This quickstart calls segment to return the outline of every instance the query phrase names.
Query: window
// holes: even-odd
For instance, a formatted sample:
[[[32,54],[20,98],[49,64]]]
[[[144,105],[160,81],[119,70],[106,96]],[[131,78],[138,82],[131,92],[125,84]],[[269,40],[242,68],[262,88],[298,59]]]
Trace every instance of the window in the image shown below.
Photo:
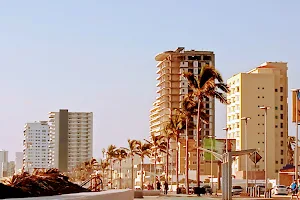
[[[265,87],[261,88],[264,89],[264,88]]]
[[[283,123],[281,123],[280,126],[280,128],[283,128]]]
[[[282,151],[284,150],[281,150],[281,154],[282,156],[284,152]]]
[[[283,92],[283,87],[280,87],[280,92]]]
[[[209,104],[210,103],[206,104],[206,108],[210,108]]]
[[[278,110],[278,108],[279,107],[275,106],[275,110]]]
[[[280,105],[280,109],[283,110],[283,105]]]
[[[278,116],[276,114],[275,119],[278,119]]]
[[[283,114],[280,114],[280,118],[283,119]]]
[[[280,96],[280,101],[283,101],[283,96]]]
[[[283,146],[283,141],[281,141],[281,146]]]
[[[278,164],[278,161],[275,161],[275,164]]]
[[[260,98],[260,96],[257,97]]]
[[[275,92],[278,92],[278,89],[275,89]]]
[[[260,114],[257,115],[260,116]]]
[[[281,159],[281,164],[283,164],[283,159]]]
[[[259,88],[260,87],[256,88],[259,89]]]
[[[275,125],[275,128],[278,128],[278,125]]]
[[[281,137],[283,137],[283,132],[281,132]]]

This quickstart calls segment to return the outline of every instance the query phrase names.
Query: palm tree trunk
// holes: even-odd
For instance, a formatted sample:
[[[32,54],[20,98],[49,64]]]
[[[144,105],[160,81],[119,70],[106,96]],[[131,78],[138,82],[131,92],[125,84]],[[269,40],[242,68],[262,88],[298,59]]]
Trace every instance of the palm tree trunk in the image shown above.
[[[179,137],[179,133],[176,133],[176,188],[179,188],[179,156],[178,149],[179,149],[178,145]]]
[[[185,170],[186,176],[186,194],[189,194],[189,168],[188,170],[189,163],[188,148],[189,147],[188,140],[189,140],[188,135],[188,118],[186,118],[186,151],[185,153],[186,161],[185,165],[186,164],[185,168],[186,172]]]
[[[119,180],[119,189],[122,189],[122,163],[121,165],[122,160],[119,160],[119,167],[120,167],[119,171],[120,175]]]
[[[131,184],[133,190],[134,188],[134,159],[132,155],[131,162]]]
[[[166,176],[165,180],[169,181],[168,180],[169,170],[169,144],[170,140],[168,138],[167,141],[167,148],[166,152],[167,150],[166,157]]]
[[[154,168],[154,180],[156,179],[156,162],[157,156],[155,151],[155,155]],[[154,182],[154,187],[156,190],[156,186],[155,181]],[[151,163],[150,164],[151,166]]]
[[[200,158],[200,151],[199,146],[200,148],[200,107],[201,109],[200,105],[201,101],[200,102],[200,97],[198,97],[198,102],[197,119],[197,168],[196,177],[197,187],[200,187],[200,167],[201,163]]]
[[[112,184],[113,186],[112,181],[113,183],[112,173],[112,169],[113,171],[112,166],[113,168],[112,164],[112,160],[109,162],[111,162],[110,167],[111,175],[110,173],[111,184],[110,188],[112,189]]]
[[[143,168],[144,160],[142,157],[141,166],[141,190],[145,189],[144,188],[144,184],[143,173]]]
[[[103,173],[102,177],[103,181],[102,179],[102,190],[104,190],[105,183],[104,172],[105,174],[105,169],[103,167],[102,171],[102,175]]]

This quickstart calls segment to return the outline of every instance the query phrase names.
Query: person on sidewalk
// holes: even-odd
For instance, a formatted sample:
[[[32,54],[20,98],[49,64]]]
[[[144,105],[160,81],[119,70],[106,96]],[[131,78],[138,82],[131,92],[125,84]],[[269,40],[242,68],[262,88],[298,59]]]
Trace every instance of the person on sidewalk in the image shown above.
[[[290,188],[291,186],[292,193],[293,195],[297,195],[298,191],[297,182],[297,180],[293,180],[295,181],[291,184]]]
[[[166,180],[164,183],[164,194],[167,195],[168,191],[169,187],[168,189],[168,184]]]
[[[161,184],[159,180],[156,182],[156,189],[159,190],[161,189]]]

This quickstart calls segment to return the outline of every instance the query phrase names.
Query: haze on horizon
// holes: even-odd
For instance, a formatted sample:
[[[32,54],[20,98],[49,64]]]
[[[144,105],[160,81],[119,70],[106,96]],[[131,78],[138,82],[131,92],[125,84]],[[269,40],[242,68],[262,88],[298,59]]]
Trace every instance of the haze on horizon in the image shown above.
[[[149,111],[156,96],[156,63],[153,57],[159,52],[176,49],[179,45],[190,49],[215,51],[216,57],[216,66],[226,79],[234,74],[247,71],[266,61],[288,61],[290,88],[300,87],[298,82],[300,42],[299,11],[300,1],[260,0],[242,1],[236,0],[216,1],[189,0],[185,2],[173,0],[132,1],[101,1],[91,0],[87,1],[71,0],[60,1],[56,0],[48,1],[0,1],[0,77],[1,92],[0,105],[0,148],[10,151],[10,159],[14,159],[14,153],[22,150],[24,124],[28,122],[48,119],[48,112],[66,108],[72,111],[90,111],[94,113],[94,157],[101,157],[101,149],[111,144],[126,146],[128,138],[135,139],[147,138],[149,134]],[[216,136],[224,137],[222,129],[226,125],[225,106],[216,104]],[[294,129],[290,122],[289,132],[293,135]]]

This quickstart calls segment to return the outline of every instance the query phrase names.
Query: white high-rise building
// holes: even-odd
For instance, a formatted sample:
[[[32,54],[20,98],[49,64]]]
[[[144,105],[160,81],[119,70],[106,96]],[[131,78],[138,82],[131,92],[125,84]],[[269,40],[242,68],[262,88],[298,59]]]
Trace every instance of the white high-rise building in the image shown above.
[[[50,157],[49,161],[52,167],[57,168],[61,171],[64,172],[71,170],[79,164],[86,161],[91,160],[93,153],[93,112],[69,112],[65,109],[62,109],[58,112],[49,112],[50,138]]]
[[[21,173],[23,166],[23,159],[24,155],[23,152],[16,152],[15,155],[15,172],[16,174]]]
[[[34,168],[49,168],[50,166],[48,162],[49,147],[49,126],[47,121],[39,121],[31,123],[26,123],[24,133],[24,151],[23,149],[24,155],[24,167],[25,171],[27,171],[32,172]]]
[[[0,178],[5,177],[7,176],[8,160],[8,151],[2,150],[0,150]]]

